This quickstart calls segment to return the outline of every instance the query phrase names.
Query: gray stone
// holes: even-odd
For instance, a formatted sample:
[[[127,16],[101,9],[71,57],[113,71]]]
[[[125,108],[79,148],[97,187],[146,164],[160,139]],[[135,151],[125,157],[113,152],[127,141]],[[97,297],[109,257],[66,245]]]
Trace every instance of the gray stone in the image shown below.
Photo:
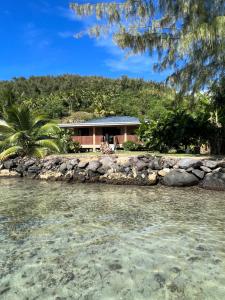
[[[138,160],[136,163],[135,167],[137,170],[138,171],[142,171],[142,170],[147,168],[148,166],[149,165],[145,162],[141,160]]]
[[[219,167],[217,168],[213,170],[212,169],[212,173],[222,172],[221,171],[223,170],[222,167]]]
[[[9,170],[17,166],[14,160],[12,159],[8,160],[3,163],[3,165],[5,169],[9,169]]]
[[[224,191],[225,189],[225,173],[221,172],[216,172],[218,173],[212,173],[206,174],[205,178],[201,181],[200,186],[203,188],[213,190],[219,190]]]
[[[193,169],[192,172],[192,173],[200,179],[203,179],[205,175],[205,172],[197,169]]]
[[[78,163],[78,167],[81,169],[83,169],[87,167],[88,163],[89,162],[86,162],[82,161]]]
[[[218,165],[218,161],[208,160],[204,160],[203,162],[203,166],[207,167],[211,169],[215,169]]]
[[[59,168],[59,170],[61,173],[65,173],[67,170],[67,164],[66,163],[62,163]]]
[[[41,170],[41,168],[39,166],[33,165],[29,167],[27,171],[29,173],[36,174],[40,172]]]
[[[201,166],[202,165],[202,161],[200,160],[188,158],[183,158],[185,159],[180,159],[177,164],[178,167],[182,169],[187,169],[193,167],[193,168],[197,168]]]
[[[178,186],[176,187],[183,186],[190,186],[197,185],[199,181],[197,177],[194,175],[183,170],[177,169],[178,170],[173,170],[165,176],[162,179],[162,184],[169,186]]]
[[[90,161],[88,167],[87,165],[87,170],[89,170],[93,172],[96,172],[98,168],[100,168],[102,164],[97,160],[93,161]]]
[[[100,159],[100,163],[101,163],[103,168],[106,170],[113,168],[115,168],[116,164],[116,159],[113,158],[109,156],[105,156]]]
[[[160,158],[159,158],[155,157],[157,158],[152,159],[149,163],[148,167],[153,170],[161,170],[162,168],[162,164]]]
[[[213,171],[209,168],[204,166],[202,166],[199,168],[205,172],[205,173],[209,173]]]
[[[177,162],[177,159],[169,158],[164,158],[162,164],[163,168],[171,168],[175,166]]]

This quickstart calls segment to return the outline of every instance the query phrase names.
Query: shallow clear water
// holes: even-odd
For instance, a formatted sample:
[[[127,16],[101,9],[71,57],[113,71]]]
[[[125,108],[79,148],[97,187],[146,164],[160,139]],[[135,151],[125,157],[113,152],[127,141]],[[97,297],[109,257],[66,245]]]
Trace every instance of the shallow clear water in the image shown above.
[[[225,193],[201,190],[197,188],[179,189],[160,187],[142,187],[120,186],[53,183],[7,179],[0,179],[0,299],[14,300],[21,299],[62,299],[107,300],[180,299],[225,299]]]

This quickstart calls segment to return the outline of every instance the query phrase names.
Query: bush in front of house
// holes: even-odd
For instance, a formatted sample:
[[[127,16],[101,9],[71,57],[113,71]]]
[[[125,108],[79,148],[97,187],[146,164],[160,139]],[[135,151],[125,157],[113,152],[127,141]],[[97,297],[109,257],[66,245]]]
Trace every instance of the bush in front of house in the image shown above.
[[[136,151],[140,150],[140,145],[136,143],[131,141],[126,141],[128,142],[124,142],[123,145],[123,149],[126,151]]]
[[[66,129],[61,129],[59,136],[63,151],[61,152],[66,153],[76,153],[80,151],[81,150],[81,146],[79,142],[75,141],[72,140],[71,135],[71,131]]]

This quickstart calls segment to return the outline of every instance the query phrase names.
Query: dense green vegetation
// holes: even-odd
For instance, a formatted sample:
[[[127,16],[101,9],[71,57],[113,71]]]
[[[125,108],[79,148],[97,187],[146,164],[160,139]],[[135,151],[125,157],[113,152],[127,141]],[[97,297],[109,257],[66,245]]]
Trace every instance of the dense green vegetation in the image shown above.
[[[126,77],[119,79],[110,79],[99,77],[85,77],[70,75],[62,75],[64,76],[53,77],[49,76],[43,77],[32,77],[28,79],[22,78],[16,78],[11,81],[0,82],[0,101],[1,107],[7,106],[10,102],[22,103],[30,107],[34,112],[47,114],[48,117],[60,119],[66,117],[68,121],[87,119],[94,116],[118,115],[143,116],[147,114],[153,117],[163,114],[169,109],[173,109],[174,91],[162,84],[140,80],[130,79]]]
[[[89,119],[93,117],[112,115],[127,115],[139,117],[143,122],[138,133],[144,143],[146,149],[164,152],[171,151],[181,152],[190,149],[195,153],[203,143],[209,145],[213,153],[218,154],[225,153],[225,78],[213,85],[207,93],[199,93],[194,96],[177,97],[175,91],[165,85],[156,83],[124,77],[120,79],[110,79],[98,77],[85,77],[70,75],[54,77],[32,77],[28,79],[20,78],[0,82],[0,112],[3,118],[7,120],[4,114],[11,106],[18,105],[28,108],[34,114],[44,114],[48,118],[64,122],[80,121]],[[58,136],[64,146],[62,152],[75,152],[79,151],[79,146],[72,143],[67,132],[63,131]],[[127,143],[126,148],[130,150],[140,149],[140,146]]]
[[[49,153],[54,152],[60,152],[60,148],[59,144],[58,135],[60,130],[57,124],[50,122],[44,117],[40,115],[35,115],[31,112],[27,106],[22,105],[20,106],[13,105],[8,108],[5,108],[3,114],[4,121],[0,121],[0,160],[4,160],[13,155],[42,157]]]

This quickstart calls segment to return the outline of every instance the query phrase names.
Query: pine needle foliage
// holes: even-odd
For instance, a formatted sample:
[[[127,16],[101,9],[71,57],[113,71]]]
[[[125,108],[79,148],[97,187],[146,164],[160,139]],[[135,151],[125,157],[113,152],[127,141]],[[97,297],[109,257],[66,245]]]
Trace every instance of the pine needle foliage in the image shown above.
[[[142,53],[147,52],[151,55],[157,52],[158,56],[158,62],[155,66],[156,70],[161,71],[171,67],[173,71],[168,79],[170,83],[182,92],[194,92],[214,82],[225,73],[225,0],[127,0],[120,3],[115,2],[109,3],[85,4],[72,3],[70,6],[78,16],[86,16],[95,15],[99,23],[88,30],[88,34],[92,36],[97,37],[103,34],[112,34],[114,40],[121,48],[136,53]]]

